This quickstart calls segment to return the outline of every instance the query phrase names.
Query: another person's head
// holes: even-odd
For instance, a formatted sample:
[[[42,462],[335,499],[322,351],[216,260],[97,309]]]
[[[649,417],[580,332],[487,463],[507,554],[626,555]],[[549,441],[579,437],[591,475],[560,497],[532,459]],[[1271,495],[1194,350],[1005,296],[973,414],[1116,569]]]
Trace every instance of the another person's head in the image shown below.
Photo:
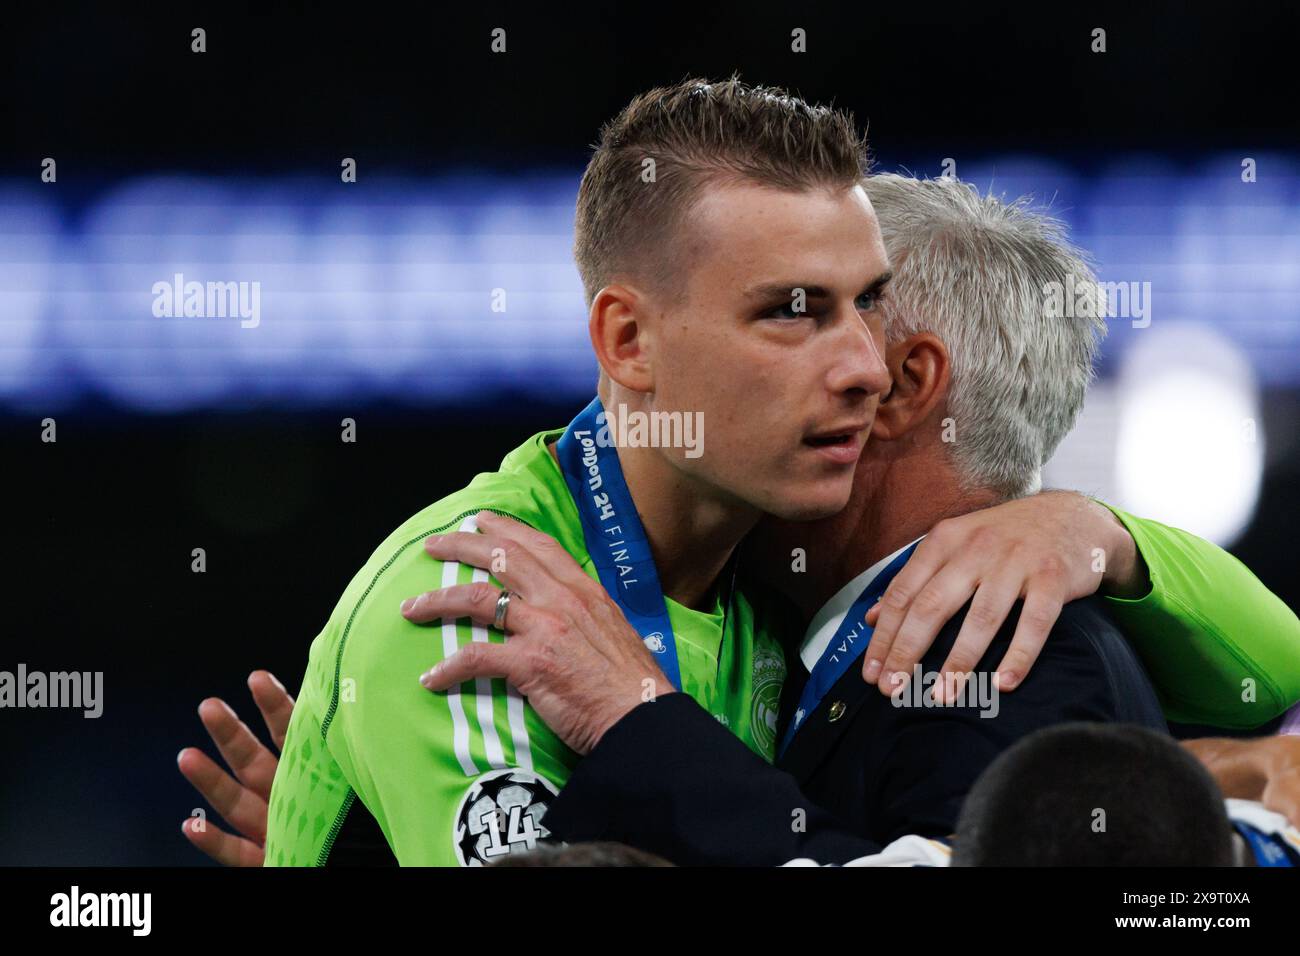
[[[952,866],[1220,866],[1234,863],[1232,831],[1219,788],[1207,770],[1172,738],[1135,725],[1074,723],[1038,730],[999,755],[976,781],[966,799],[956,826]]]
[[[1034,492],[1041,487],[1041,469],[1074,424],[1083,404],[1105,322],[1095,277],[1083,254],[1069,243],[1064,225],[1022,200],[1008,203],[955,179],[924,180],[883,173],[866,178],[865,187],[881,227],[893,275],[883,307],[891,389],[878,403],[870,442],[862,456],[850,505],[842,514],[808,525],[772,520],[762,523],[755,544],[781,556],[797,545],[833,553],[858,546],[872,514],[913,512],[923,531],[943,518]],[[789,559],[771,562],[775,582],[793,591],[808,584],[783,574]],[[1063,315],[1053,291],[1070,296],[1074,307]]]
[[[1096,277],[1081,251],[1070,244],[1064,224],[1022,200],[1008,203],[969,184],[949,179],[923,180],[884,173],[867,179],[866,187],[878,217],[895,274],[885,318],[893,385],[889,413],[880,415],[872,437],[895,441],[905,437],[951,468],[965,489],[1008,499],[1030,494],[1041,488],[1041,468],[1073,426],[1083,406],[1098,344],[1106,331],[1103,302],[1098,301]],[[1058,295],[1071,297],[1071,310],[1062,315]],[[942,378],[931,366],[947,365]],[[943,420],[953,423],[948,436],[944,434]],[[945,351],[946,361],[928,352]]]
[[[840,510],[850,495],[858,452],[865,443],[877,398],[888,386],[879,298],[889,270],[879,228],[864,189],[865,145],[848,114],[802,101],[781,90],[728,81],[690,80],[639,95],[605,127],[580,185],[575,224],[575,255],[588,300],[590,335],[602,370],[600,392],[607,409],[704,415],[703,455],[692,458],[679,449],[663,449],[664,458],[703,493],[793,518],[821,517]]]

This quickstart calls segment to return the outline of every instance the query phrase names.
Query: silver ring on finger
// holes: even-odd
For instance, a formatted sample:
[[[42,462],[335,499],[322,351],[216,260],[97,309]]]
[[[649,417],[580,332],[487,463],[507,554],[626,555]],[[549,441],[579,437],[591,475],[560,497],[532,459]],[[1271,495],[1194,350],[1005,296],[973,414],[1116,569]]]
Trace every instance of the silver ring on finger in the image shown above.
[[[499,596],[496,603],[493,624],[493,628],[503,633],[506,631],[506,620],[512,593],[508,590],[503,590]]]

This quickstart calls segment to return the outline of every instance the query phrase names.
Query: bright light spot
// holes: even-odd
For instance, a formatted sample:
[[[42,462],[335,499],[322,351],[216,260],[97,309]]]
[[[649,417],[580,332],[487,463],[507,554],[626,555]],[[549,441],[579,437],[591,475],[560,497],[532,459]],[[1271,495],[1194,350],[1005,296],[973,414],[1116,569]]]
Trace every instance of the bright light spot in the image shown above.
[[[1127,510],[1192,532],[1224,546],[1231,544],[1249,523],[1257,504],[1264,454],[1264,436],[1260,425],[1258,391],[1249,367],[1241,353],[1227,338],[1198,326],[1172,325],[1147,329],[1126,355],[1119,384],[1120,406],[1117,461],[1119,504]]]

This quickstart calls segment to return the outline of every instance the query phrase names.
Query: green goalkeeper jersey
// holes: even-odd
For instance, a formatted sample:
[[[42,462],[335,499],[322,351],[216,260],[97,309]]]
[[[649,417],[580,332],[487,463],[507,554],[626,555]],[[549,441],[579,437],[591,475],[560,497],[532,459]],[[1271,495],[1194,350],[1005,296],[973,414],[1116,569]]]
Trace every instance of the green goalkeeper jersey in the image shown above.
[[[372,818],[399,863],[476,866],[531,847],[547,835],[541,821],[550,798],[564,783],[577,757],[545,726],[518,693],[499,680],[478,679],[446,694],[430,694],[417,683],[419,674],[466,642],[504,639],[497,632],[462,621],[421,628],[400,617],[400,601],[435,587],[491,579],[485,571],[433,561],[421,545],[429,533],[474,529],[473,516],[484,509],[510,515],[557,539],[593,579],[597,576],[568,487],[546,445],[562,432],[539,433],[506,458],[498,472],[479,475],[469,486],[420,512],[388,537],[348,587],[311,651],[271,795],[265,858],[268,865],[324,865],[349,822]],[[1300,699],[1300,620],[1229,553],[1192,535],[1112,509],[1129,529],[1150,572],[1151,591],[1138,600],[1107,599],[1113,613],[1147,667],[1167,716],[1178,721],[1239,728],[1258,727]],[[782,607],[759,600],[757,592],[731,594],[724,588],[711,612],[693,611],[665,598],[678,649],[683,689],[759,754],[770,761],[784,665],[779,640],[804,630]]]
[[[499,679],[477,679],[445,694],[430,694],[417,682],[420,674],[467,642],[504,640],[499,633],[464,620],[419,627],[399,616],[400,601],[436,587],[492,579],[486,571],[431,559],[421,545],[430,533],[475,530],[474,515],[485,509],[510,516],[552,536],[595,578],[576,508],[561,471],[546,447],[561,431],[539,433],[506,457],[497,472],[480,474],[465,488],[419,512],[388,537],[354,578],[312,647],[271,794],[265,858],[268,865],[321,865],[327,863],[350,814],[370,814],[402,865],[483,865],[532,847],[547,835],[541,821],[549,801],[566,780],[577,758],[543,723],[515,689]],[[784,661],[778,635],[791,625],[783,610],[723,586],[712,611],[692,610],[665,598],[676,642],[683,689],[763,758],[771,760]]]

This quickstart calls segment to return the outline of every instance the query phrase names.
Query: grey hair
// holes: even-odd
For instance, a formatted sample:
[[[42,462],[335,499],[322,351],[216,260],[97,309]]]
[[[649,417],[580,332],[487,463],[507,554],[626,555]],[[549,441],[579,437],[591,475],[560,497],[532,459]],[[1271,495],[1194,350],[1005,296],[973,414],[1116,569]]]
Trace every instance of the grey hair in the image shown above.
[[[1092,373],[1097,347],[1106,330],[1104,304],[1096,308],[1097,280],[1083,253],[1067,242],[1065,224],[1033,208],[1023,199],[1009,203],[952,179],[923,180],[891,174],[867,176],[864,185],[878,217],[894,275],[883,306],[889,343],[922,331],[934,331],[948,346],[952,369],[947,412],[956,431],[950,454],[966,489],[992,490],[1005,499],[1030,494],[1041,488],[1041,468],[1077,420]],[[1062,313],[1047,292],[1055,282],[1058,288],[1091,290],[1093,307]]]

